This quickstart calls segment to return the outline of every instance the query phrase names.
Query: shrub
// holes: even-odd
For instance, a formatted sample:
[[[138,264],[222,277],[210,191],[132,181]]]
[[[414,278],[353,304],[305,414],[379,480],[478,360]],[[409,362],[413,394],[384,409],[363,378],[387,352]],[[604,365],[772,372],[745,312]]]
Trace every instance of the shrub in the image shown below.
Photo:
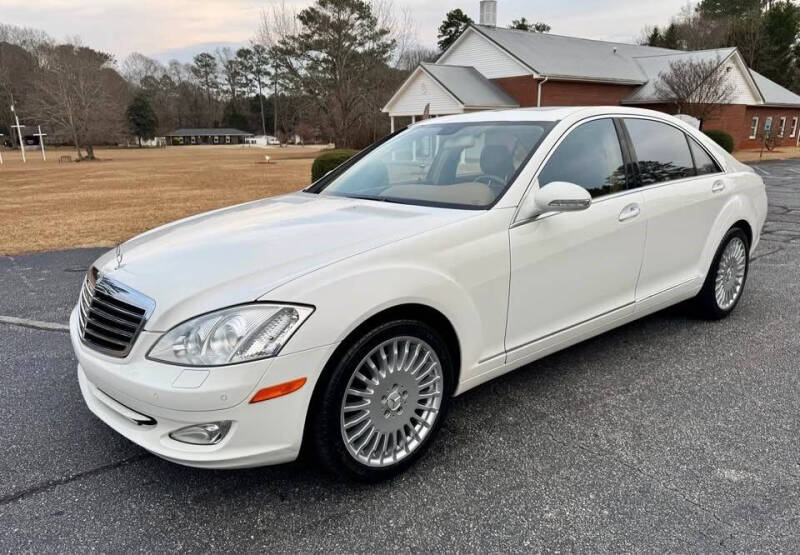
[[[357,153],[357,150],[343,149],[336,149],[334,150],[326,151],[319,155],[314,161],[312,167],[312,182],[317,180],[349,159]]]
[[[734,146],[734,141],[732,135],[724,131],[720,130],[709,130],[704,133],[729,153],[733,152]]]

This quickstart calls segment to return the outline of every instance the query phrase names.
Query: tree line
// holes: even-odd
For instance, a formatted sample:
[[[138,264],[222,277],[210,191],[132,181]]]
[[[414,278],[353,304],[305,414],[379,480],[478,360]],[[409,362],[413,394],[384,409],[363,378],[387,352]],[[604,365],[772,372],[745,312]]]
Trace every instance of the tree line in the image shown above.
[[[790,90],[800,90],[800,7],[787,0],[702,0],[695,6],[687,5],[667,26],[649,26],[644,29],[639,42],[646,45],[683,50],[697,50],[730,47],[737,47],[749,67]]]
[[[120,143],[133,136],[142,141],[182,127],[202,128],[232,127],[285,139],[299,135],[304,141],[331,141],[342,147],[362,147],[389,133],[388,118],[380,117],[380,109],[419,62],[432,61],[458,37],[472,20],[459,9],[448,12],[439,30],[439,50],[418,43],[411,11],[397,8],[391,0],[317,0],[312,6],[296,12],[282,2],[264,10],[254,38],[247,47],[236,49],[225,48],[198,54],[189,64],[173,60],[165,64],[136,52],[120,63],[111,55],[82,44],[78,39],[61,43],[39,30],[0,24],[0,132],[5,142],[17,147],[12,104],[23,123],[47,125],[51,139],[73,145],[79,159],[93,159],[95,145]],[[511,28],[544,33],[551,28],[543,23],[532,23],[524,17],[513,21]]]

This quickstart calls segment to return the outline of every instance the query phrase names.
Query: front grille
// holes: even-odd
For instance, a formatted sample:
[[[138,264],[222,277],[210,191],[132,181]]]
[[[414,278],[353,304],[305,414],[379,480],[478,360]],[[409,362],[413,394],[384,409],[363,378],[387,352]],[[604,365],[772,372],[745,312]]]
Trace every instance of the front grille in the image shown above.
[[[125,357],[130,351],[138,335],[143,328],[155,305],[153,300],[115,281],[100,275],[96,268],[91,268],[84,281],[79,300],[79,326],[81,338],[85,344],[96,350],[112,356]]]

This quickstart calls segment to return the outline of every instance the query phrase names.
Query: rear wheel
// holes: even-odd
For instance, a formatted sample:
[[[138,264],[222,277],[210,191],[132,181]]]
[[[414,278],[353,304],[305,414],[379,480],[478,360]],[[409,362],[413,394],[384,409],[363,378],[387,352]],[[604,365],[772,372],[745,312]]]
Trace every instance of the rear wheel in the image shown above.
[[[749,246],[746,234],[739,228],[731,228],[724,237],[718,249],[702,289],[696,299],[696,304],[702,316],[711,319],[719,319],[727,317],[733,310],[740,300],[745,284],[749,267]]]
[[[391,477],[403,471],[422,455],[434,438],[446,413],[452,388],[452,361],[446,345],[438,333],[424,323],[410,320],[401,320],[383,324],[368,332],[344,353],[337,362],[329,381],[324,387],[314,418],[314,442],[321,461],[330,469],[347,477],[367,481],[377,481]]]

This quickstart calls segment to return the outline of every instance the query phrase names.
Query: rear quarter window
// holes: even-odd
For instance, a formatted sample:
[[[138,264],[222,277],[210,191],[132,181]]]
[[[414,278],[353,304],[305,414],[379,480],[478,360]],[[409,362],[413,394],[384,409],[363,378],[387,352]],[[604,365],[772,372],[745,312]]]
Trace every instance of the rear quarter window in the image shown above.
[[[695,140],[690,137],[687,137],[694,160],[697,175],[706,175],[721,172],[721,169],[713,159]]]

